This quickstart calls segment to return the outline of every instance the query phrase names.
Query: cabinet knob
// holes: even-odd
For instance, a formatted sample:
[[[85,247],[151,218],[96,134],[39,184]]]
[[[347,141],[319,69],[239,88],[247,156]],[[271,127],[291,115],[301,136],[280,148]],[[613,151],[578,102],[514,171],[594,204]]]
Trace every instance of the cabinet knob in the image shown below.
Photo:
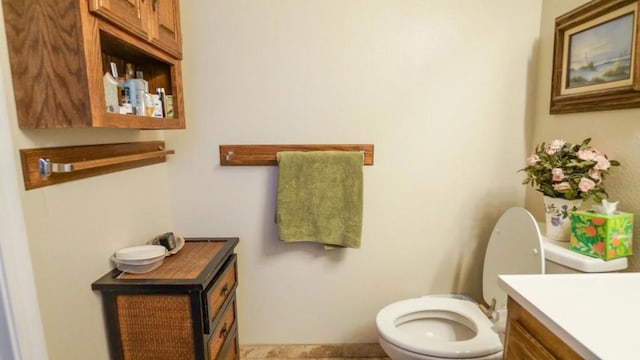
[[[224,285],[220,292],[220,296],[226,296],[228,291],[228,284],[224,284]]]
[[[227,324],[226,321],[223,325],[222,330],[221,328],[219,337],[222,338],[226,337],[228,329],[227,328]]]

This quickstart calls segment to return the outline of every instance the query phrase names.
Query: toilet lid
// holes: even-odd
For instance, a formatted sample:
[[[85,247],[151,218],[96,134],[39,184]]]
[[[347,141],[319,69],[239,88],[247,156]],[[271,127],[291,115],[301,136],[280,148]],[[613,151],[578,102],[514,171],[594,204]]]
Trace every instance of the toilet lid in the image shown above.
[[[483,295],[486,303],[491,305],[492,299],[496,299],[496,310],[507,306],[507,294],[498,285],[498,275],[509,274],[543,274],[545,261],[542,237],[536,221],[530,213],[523,208],[514,207],[507,210],[500,218],[494,228],[488,244],[485,256],[483,274]]]

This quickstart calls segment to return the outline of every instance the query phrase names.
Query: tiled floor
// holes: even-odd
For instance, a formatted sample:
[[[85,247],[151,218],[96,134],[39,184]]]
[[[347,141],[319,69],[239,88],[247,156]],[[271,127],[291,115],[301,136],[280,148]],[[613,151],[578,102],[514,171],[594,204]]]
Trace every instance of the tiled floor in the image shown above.
[[[240,360],[291,360],[295,359],[312,360],[335,360],[339,359],[354,360],[358,359],[375,360],[389,359],[377,342],[372,344],[326,344],[306,345],[302,344],[288,345],[281,344],[257,345],[240,345]]]

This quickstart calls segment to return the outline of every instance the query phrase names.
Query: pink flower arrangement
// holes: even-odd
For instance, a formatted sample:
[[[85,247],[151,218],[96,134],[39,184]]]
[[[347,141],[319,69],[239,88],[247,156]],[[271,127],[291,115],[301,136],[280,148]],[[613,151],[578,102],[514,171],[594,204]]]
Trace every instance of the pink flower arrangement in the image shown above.
[[[607,194],[604,187],[604,180],[612,167],[621,165],[618,161],[608,159],[607,155],[590,146],[591,139],[587,138],[579,144],[572,145],[560,139],[553,140],[548,145],[544,142],[536,146],[535,152],[526,159],[526,167],[518,171],[525,171],[527,176],[522,184],[530,184],[545,195],[557,198],[563,198],[568,200],[579,199],[585,200],[593,197],[599,203]]]

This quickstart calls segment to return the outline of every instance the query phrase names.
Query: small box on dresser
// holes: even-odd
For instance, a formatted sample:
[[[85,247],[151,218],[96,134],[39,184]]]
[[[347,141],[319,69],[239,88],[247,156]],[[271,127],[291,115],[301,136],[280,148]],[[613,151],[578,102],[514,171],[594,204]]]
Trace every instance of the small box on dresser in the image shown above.
[[[110,351],[112,359],[159,360],[190,360],[239,359],[236,298],[234,293],[237,286],[237,260],[234,249],[238,242],[238,238],[187,238],[183,249],[175,255],[168,257],[160,268],[146,274],[130,274],[114,269],[92,284],[92,288],[101,292]]]

